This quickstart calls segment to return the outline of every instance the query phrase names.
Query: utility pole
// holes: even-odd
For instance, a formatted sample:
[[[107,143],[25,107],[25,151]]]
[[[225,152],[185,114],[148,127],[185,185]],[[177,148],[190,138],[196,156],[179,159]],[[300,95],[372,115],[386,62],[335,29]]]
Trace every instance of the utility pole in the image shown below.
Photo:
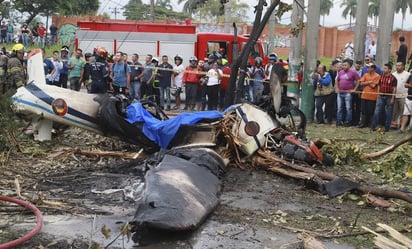
[[[306,39],[304,53],[304,81],[302,85],[302,104],[301,109],[309,121],[313,121],[314,115],[314,89],[310,73],[316,71],[316,65],[318,49],[319,26],[320,18],[320,0],[310,0],[308,6],[308,15],[307,20]]]
[[[268,39],[267,50],[267,54],[273,53],[274,52],[275,34],[275,29],[276,17],[273,12],[269,18],[268,25]],[[271,3],[275,2],[273,1],[275,0],[271,0]]]
[[[117,10],[119,9],[116,7],[112,8],[113,10],[112,12],[115,16],[114,20],[115,19],[117,19],[117,14],[121,12]]]
[[[377,65],[382,66],[390,60],[391,50],[391,36],[393,28],[394,16],[395,10],[394,12],[396,0],[387,0],[380,2],[379,15],[379,22],[377,36],[378,36],[376,61]]]
[[[302,36],[303,30],[300,30],[299,33],[292,37],[290,50],[289,57],[288,82],[289,82],[288,88],[288,93],[297,99],[295,105],[299,107],[299,90],[298,73],[302,59]],[[293,7],[292,14],[292,29],[299,29],[299,24],[303,23],[304,7],[304,0],[294,0],[292,7]]]
[[[368,10],[369,0],[357,0],[356,21],[355,30],[354,49],[355,55],[354,57],[355,61],[363,61],[364,58],[366,53],[365,54],[366,45],[365,45],[367,26],[367,21],[368,17],[366,12],[367,8]],[[380,3],[383,4],[383,1]]]
[[[154,0],[150,0],[150,14],[151,22],[154,23],[155,21],[154,4],[155,6]]]
[[[230,0],[225,3],[224,4],[225,21],[224,26],[224,32],[226,33],[230,33],[230,28],[232,27],[231,23],[232,9],[232,0]]]

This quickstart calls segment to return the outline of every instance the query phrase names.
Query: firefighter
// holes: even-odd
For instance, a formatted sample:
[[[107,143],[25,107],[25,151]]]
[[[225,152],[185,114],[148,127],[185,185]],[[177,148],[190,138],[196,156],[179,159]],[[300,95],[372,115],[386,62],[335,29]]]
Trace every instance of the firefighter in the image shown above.
[[[15,93],[16,89],[24,85],[25,83],[25,74],[23,64],[23,60],[25,47],[22,44],[18,43],[13,46],[11,55],[7,63],[7,79],[6,92],[10,91],[11,95]]]
[[[7,74],[7,66],[8,56],[6,55],[5,48],[3,52],[3,50],[0,50],[0,94],[4,94],[6,92]]]
[[[102,94],[107,92],[109,88],[109,83],[111,82],[111,78],[109,77],[108,66],[106,62],[106,60],[108,53],[106,49],[102,47],[96,47],[94,50],[94,58],[93,62],[90,62],[90,72],[91,88],[90,93],[102,93]]]

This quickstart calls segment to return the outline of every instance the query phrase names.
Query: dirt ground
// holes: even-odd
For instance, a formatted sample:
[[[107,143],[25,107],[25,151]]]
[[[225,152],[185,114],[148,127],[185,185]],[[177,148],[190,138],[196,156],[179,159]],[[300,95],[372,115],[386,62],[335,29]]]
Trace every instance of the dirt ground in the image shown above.
[[[307,187],[303,181],[287,178],[259,169],[243,169],[227,167],[220,198],[221,203],[205,222],[196,231],[189,233],[165,233],[154,231],[138,234],[139,240],[137,244],[127,237],[131,234],[124,230],[124,224],[132,219],[136,208],[136,201],[142,193],[142,171],[140,166],[142,159],[122,159],[111,157],[90,157],[71,152],[73,148],[109,151],[137,152],[140,148],[72,127],[63,134],[48,142],[36,142],[22,133],[17,138],[21,152],[17,152],[17,148],[10,154],[2,153],[3,163],[0,167],[0,195],[15,196],[17,179],[23,196],[35,202],[44,215],[44,225],[40,233],[18,248],[130,248],[134,247],[151,249],[182,248],[210,249],[215,248],[304,248],[297,234],[306,233],[315,236],[329,248],[373,248],[372,236],[363,230],[362,225],[376,230],[377,223],[386,223],[412,238],[412,204],[394,199],[388,200],[393,204],[391,208],[379,208],[367,203],[360,193],[355,192],[338,197],[331,198]],[[322,125],[309,125],[307,134],[309,138],[328,138],[359,145],[365,152],[379,150],[406,136],[393,131],[385,134],[373,133],[364,129],[335,127]],[[381,173],[370,169],[378,163],[365,162],[315,168],[384,188],[412,191],[412,180],[401,175],[390,180],[384,179]],[[0,244],[21,236],[35,226],[35,218],[30,212],[0,201]],[[398,172],[404,172],[409,162]]]

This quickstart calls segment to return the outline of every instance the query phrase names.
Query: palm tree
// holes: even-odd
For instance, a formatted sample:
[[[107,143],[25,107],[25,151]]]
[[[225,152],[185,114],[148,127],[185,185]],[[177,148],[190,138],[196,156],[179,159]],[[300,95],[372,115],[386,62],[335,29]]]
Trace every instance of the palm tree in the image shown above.
[[[374,26],[377,27],[377,22],[379,14],[379,10],[380,0],[370,0],[368,8],[368,17],[373,18],[374,22]]]
[[[343,16],[346,20],[346,18],[349,14],[350,22],[349,24],[351,29],[352,24],[352,18],[355,18],[356,14],[357,0],[345,0],[341,3],[340,7],[344,7],[342,14],[342,18]]]
[[[404,27],[404,22],[407,9],[409,8],[409,13],[412,13],[412,0],[397,0],[396,3],[395,9],[396,13],[399,13],[401,10],[402,16],[402,31]]]
[[[173,10],[173,8],[171,4],[171,0],[156,0],[156,1],[155,5],[158,6],[162,7],[169,10]]]
[[[192,14],[200,7],[205,3],[205,0],[178,0],[178,4],[180,4],[184,2],[183,11],[184,12],[188,12],[186,13]]]
[[[325,16],[329,15],[330,11],[333,6],[333,1],[331,0],[321,0],[320,15],[321,15],[323,20],[322,19],[322,23],[323,27],[325,23]]]

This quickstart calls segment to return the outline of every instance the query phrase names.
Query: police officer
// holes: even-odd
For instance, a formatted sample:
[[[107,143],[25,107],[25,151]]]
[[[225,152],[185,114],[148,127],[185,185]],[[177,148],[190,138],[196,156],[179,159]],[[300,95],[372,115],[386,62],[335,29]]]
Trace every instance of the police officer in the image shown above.
[[[13,46],[11,55],[7,63],[7,77],[6,92],[8,91],[12,94],[14,94],[17,88],[18,88],[24,85],[26,80],[25,77],[25,73],[23,65],[23,60],[25,47],[22,44],[18,43]]]

